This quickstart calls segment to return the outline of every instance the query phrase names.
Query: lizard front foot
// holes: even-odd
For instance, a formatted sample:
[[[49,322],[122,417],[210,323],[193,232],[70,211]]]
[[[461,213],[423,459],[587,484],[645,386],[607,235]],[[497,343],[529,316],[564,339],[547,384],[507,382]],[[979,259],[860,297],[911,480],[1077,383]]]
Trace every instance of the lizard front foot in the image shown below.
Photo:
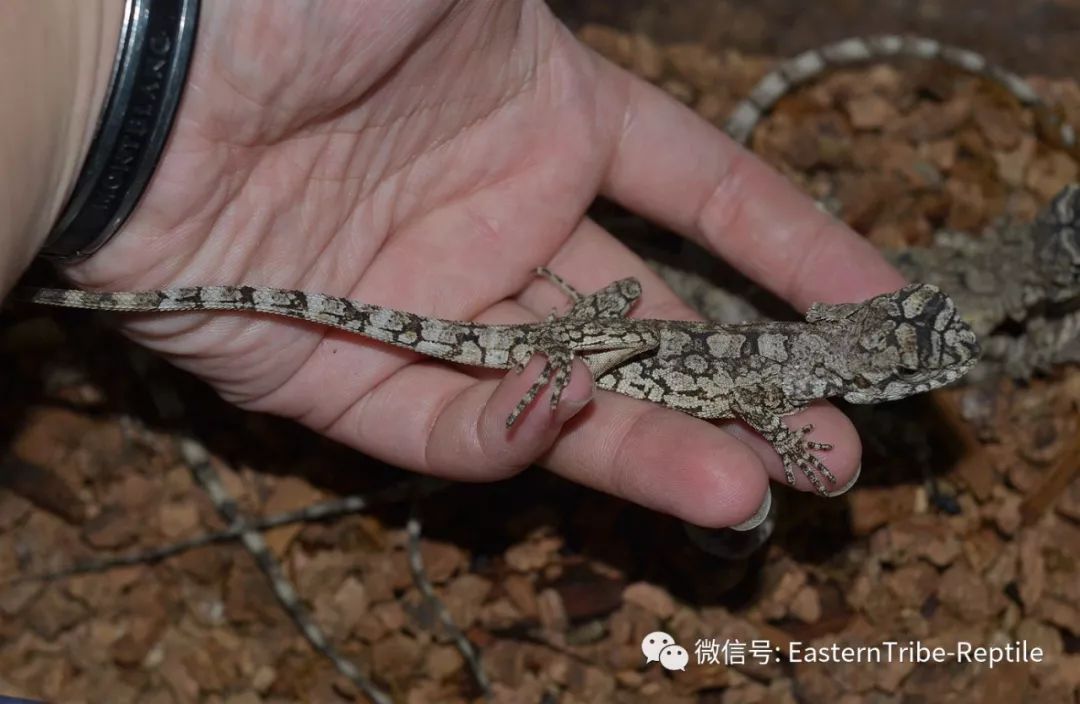
[[[740,403],[736,409],[737,416],[744,420],[765,437],[780,456],[783,462],[785,477],[789,485],[795,485],[795,469],[798,468],[807,478],[813,487],[822,495],[830,495],[821,477],[833,485],[838,482],[830,469],[810,450],[827,451],[832,449],[832,444],[805,439],[815,426],[807,424],[796,430],[789,429],[783,422],[779,414],[755,409],[745,403]]]
[[[838,481],[829,468],[816,456],[809,451],[813,450],[826,451],[831,450],[833,446],[828,443],[804,439],[815,427],[811,424],[806,424],[796,431],[791,430],[783,426],[784,430],[777,433],[777,439],[771,439],[783,461],[786,479],[789,485],[795,485],[794,467],[800,469],[816,490],[823,495],[828,495],[829,492],[819,477],[824,477],[828,482],[835,485]]]

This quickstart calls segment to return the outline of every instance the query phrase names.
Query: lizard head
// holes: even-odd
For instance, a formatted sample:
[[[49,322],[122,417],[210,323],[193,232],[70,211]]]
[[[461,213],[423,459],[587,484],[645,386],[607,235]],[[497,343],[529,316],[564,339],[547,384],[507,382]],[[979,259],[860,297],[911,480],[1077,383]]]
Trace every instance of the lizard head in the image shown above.
[[[807,322],[831,321],[841,325],[844,332],[842,373],[850,390],[842,395],[846,401],[860,404],[896,400],[943,386],[961,377],[977,363],[980,351],[975,333],[960,317],[952,300],[935,286],[927,284],[912,284],[892,293],[880,295],[858,304],[814,304],[806,316]]]
[[[1034,239],[1037,265],[1045,278],[1050,300],[1061,301],[1080,295],[1080,185],[1070,184],[1063,188],[1037,216],[1032,235]]]

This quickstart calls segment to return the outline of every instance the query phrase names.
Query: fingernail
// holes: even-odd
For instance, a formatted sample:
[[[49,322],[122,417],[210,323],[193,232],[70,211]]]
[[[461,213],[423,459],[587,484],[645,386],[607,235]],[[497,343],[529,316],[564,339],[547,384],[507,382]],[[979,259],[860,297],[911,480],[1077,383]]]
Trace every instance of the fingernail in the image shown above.
[[[853,487],[859,479],[861,472],[861,462],[852,476],[840,489],[826,493],[828,497],[836,497],[845,493]]]
[[[556,409],[555,416],[557,423],[562,424],[568,421],[576,415],[587,405],[591,402],[592,398],[591,392],[588,396],[582,398],[572,399],[565,398],[561,399]]]
[[[767,487],[766,494],[762,503],[754,515],[745,521],[730,527],[732,530],[742,532],[753,530],[759,526],[768,516],[772,505],[772,499],[771,490]]]

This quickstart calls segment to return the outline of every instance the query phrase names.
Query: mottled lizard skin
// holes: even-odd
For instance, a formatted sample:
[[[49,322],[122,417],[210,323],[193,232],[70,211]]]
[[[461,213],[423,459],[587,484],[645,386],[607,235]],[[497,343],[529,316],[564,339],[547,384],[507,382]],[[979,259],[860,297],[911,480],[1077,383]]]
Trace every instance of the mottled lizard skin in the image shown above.
[[[979,350],[973,330],[961,320],[952,301],[932,285],[913,285],[857,304],[813,304],[803,322],[766,322],[738,325],[653,321],[661,342],[656,352],[630,361],[597,376],[597,387],[658,403],[701,418],[740,418],[766,437],[782,457],[789,483],[794,481],[793,469],[800,469],[821,493],[828,493],[818,475],[835,482],[829,470],[809,449],[829,449],[828,444],[805,441],[802,436],[812,428],[790,430],[780,418],[800,410],[814,400],[839,396],[852,403],[864,404],[895,400],[934,389],[960,378],[977,362]]]
[[[1046,371],[1055,364],[1077,361],[1080,341],[1080,314],[1074,309],[1080,296],[1080,187],[1072,183],[1059,192],[1031,223],[998,223],[977,237],[958,232],[944,231],[937,233],[933,247],[886,252],[886,256],[910,280],[932,283],[951,293],[963,315],[985,343],[988,358],[1001,364],[1008,375],[1024,379],[1036,371]],[[1019,325],[1020,334],[994,333],[1006,322]]]
[[[135,292],[92,292],[62,289],[26,290],[19,296],[35,303],[65,307],[125,312],[250,311],[298,319],[343,330],[449,362],[485,368],[522,370],[536,352],[545,355],[547,362],[537,380],[507,419],[508,428],[550,380],[553,387],[551,406],[555,408],[568,381],[574,354],[593,353],[599,369],[656,346],[656,335],[648,326],[624,317],[642,290],[634,278],[616,282],[585,299],[577,294],[574,308],[565,316],[540,322],[515,325],[486,325],[438,319],[324,294],[254,286],[206,286]],[[565,291],[573,291],[560,279],[543,268],[539,272]]]
[[[792,431],[779,419],[816,400],[838,396],[856,404],[888,401],[927,391],[957,380],[975,364],[980,353],[973,330],[959,318],[952,301],[932,285],[916,285],[857,304],[811,306],[805,322],[738,325],[626,318],[642,290],[636,279],[625,279],[585,296],[548,271],[539,270],[569,295],[573,307],[564,315],[517,325],[488,325],[442,320],[322,294],[246,286],[207,286],[157,291],[104,293],[53,289],[24,290],[20,297],[41,304],[100,310],[136,312],[247,311],[284,316],[338,328],[450,362],[503,369],[521,369],[535,353],[547,357],[545,368],[507,420],[510,426],[549,381],[553,386],[552,406],[567,383],[573,358],[578,355],[588,364],[599,388],[658,403],[701,418],[741,418],[765,436],[783,458],[788,482],[794,482],[794,469],[799,468],[821,494],[829,493],[822,478],[834,484],[833,474],[810,450],[826,450],[829,444],[803,439],[810,428]]]

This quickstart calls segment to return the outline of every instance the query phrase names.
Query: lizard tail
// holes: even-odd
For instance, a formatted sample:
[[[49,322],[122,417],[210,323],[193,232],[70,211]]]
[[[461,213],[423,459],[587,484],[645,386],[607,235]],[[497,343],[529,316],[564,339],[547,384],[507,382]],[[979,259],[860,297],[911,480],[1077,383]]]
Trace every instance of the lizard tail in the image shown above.
[[[1074,130],[1048,107],[1027,81],[1018,75],[990,62],[987,58],[973,51],[947,45],[930,38],[898,35],[881,35],[845,39],[819,48],[808,50],[782,62],[758,82],[747,97],[736,105],[724,127],[726,133],[741,144],[746,144],[762,117],[770,111],[777,101],[796,87],[815,79],[834,67],[902,57],[939,61],[968,73],[983,77],[1002,87],[1024,105],[1033,108],[1051,137],[1068,150],[1076,149],[1077,137]]]
[[[426,317],[403,311],[330,295],[277,288],[245,286],[199,286],[135,292],[98,292],[45,288],[20,288],[13,293],[16,300],[47,305],[103,311],[132,312],[248,311],[287,317],[343,330],[446,361],[498,369],[511,369],[520,359],[511,356],[511,349],[526,326],[488,325]]]
[[[153,291],[119,292],[94,292],[70,289],[22,287],[13,292],[13,299],[25,302],[54,306],[107,311],[132,312],[191,311],[221,309],[226,308],[236,310],[257,310],[253,287],[214,286],[181,288]]]

